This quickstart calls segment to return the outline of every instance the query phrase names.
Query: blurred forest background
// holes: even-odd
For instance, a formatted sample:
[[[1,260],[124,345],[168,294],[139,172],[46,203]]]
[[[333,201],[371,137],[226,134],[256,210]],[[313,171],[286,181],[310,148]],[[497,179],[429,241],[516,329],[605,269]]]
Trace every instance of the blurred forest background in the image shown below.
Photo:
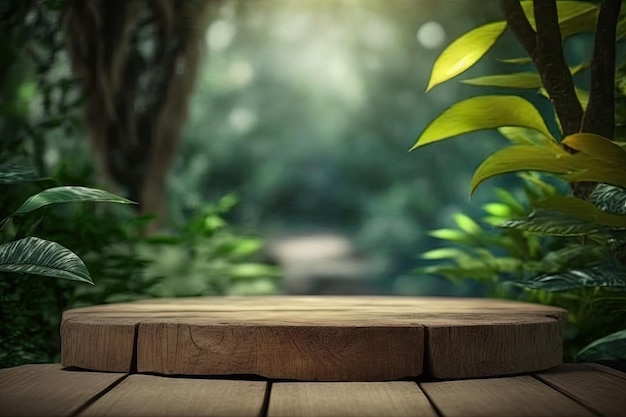
[[[166,1],[1,1],[0,164],[28,161],[43,180],[15,189],[2,184],[2,213],[9,214],[31,193],[51,184],[97,186],[139,201],[142,211],[104,205],[68,206],[51,209],[42,217],[32,219],[32,229],[76,251],[89,267],[96,287],[31,277],[2,282],[3,318],[15,308],[26,318],[5,329],[4,341],[28,340],[33,346],[20,345],[21,361],[36,361],[37,337],[55,339],[59,311],[67,307],[156,296],[289,293],[329,294],[484,295],[487,290],[471,280],[455,283],[437,276],[415,273],[416,268],[429,264],[419,256],[440,244],[429,231],[454,226],[456,213],[478,216],[481,205],[494,199],[494,187],[504,187],[521,199],[522,185],[516,177],[489,181],[470,201],[467,188],[476,165],[505,140],[494,133],[475,133],[470,140],[455,139],[412,153],[407,152],[427,123],[452,103],[476,93],[475,87],[451,82],[426,95],[425,90],[433,62],[447,44],[476,25],[502,18],[496,1],[426,0],[319,0],[215,1],[179,0],[174,7]],[[499,59],[525,56],[513,37],[507,33],[485,59],[469,70],[467,76],[503,72]],[[567,43],[567,54],[584,54],[588,45],[584,37]],[[549,104],[534,91],[519,93],[545,109]],[[18,304],[24,298],[49,307],[37,310]],[[115,54],[123,42],[132,54]],[[108,21],[110,32],[101,29]]]

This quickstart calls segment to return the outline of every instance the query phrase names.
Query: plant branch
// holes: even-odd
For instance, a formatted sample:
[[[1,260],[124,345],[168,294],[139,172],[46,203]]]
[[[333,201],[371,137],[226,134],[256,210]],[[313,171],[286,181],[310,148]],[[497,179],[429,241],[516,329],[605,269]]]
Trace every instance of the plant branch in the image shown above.
[[[556,0],[534,0],[534,12],[537,29],[536,36],[536,55],[533,60],[539,72],[562,126],[564,136],[573,134],[580,131],[583,114],[582,107],[576,95],[572,76],[565,60],[562,45],[562,39],[558,19]]]
[[[584,132],[599,134],[610,139],[614,139],[615,115],[615,74],[616,52],[616,28],[621,6],[621,0],[602,0],[600,7],[595,38],[593,57],[591,65],[591,80],[589,100],[584,116],[582,128]]]
[[[531,58],[536,55],[536,34],[525,15],[519,0],[500,0],[500,7],[506,19],[508,28],[511,30]]]
[[[522,8],[519,0],[500,0],[500,7],[504,14],[509,28],[530,56],[540,76],[559,119],[565,136],[579,132],[583,115],[583,110],[576,96],[572,77],[563,55],[562,41],[558,19],[556,0],[534,0],[534,12],[537,30],[533,30]]]

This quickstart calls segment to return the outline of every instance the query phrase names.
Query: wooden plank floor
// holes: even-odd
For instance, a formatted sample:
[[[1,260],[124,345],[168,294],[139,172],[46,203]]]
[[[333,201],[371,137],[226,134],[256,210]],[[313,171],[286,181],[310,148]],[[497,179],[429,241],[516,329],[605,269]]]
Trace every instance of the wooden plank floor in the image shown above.
[[[566,364],[550,371],[507,377],[445,381],[335,382],[303,382],[192,377],[169,377],[141,374],[109,373],[69,370],[53,365],[30,365],[0,370],[0,416],[65,416],[76,417],[91,416],[231,416],[320,416],[423,416],[434,417],[469,416],[626,416],[626,374],[595,364]]]

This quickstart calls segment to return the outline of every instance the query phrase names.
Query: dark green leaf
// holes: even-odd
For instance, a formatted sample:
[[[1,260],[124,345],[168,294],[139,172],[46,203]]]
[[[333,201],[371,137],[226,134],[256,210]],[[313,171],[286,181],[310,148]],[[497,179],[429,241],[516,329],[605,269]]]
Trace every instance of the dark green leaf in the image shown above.
[[[601,338],[594,341],[580,350],[576,356],[576,360],[592,361],[606,359],[622,359],[626,358],[626,329],[624,329]]]
[[[29,237],[5,244],[0,246],[0,271],[7,272],[39,275],[62,279],[78,281],[93,284],[88,271],[82,260],[73,252],[57,243],[34,237]]]
[[[615,214],[626,215],[626,189],[606,184],[598,184],[589,197],[590,202],[603,211]]]
[[[594,234],[599,232],[603,229],[597,224],[577,219],[560,212],[541,210],[536,210],[525,219],[520,219],[508,220],[502,223],[499,227],[516,229],[547,236],[578,236]]]
[[[18,164],[12,164],[10,165],[6,165],[0,166],[0,184],[13,184],[31,181],[34,181],[40,179],[32,167],[26,165]]]
[[[58,203],[81,202],[106,202],[126,204],[135,204],[134,202],[103,190],[91,188],[75,186],[62,186],[48,189],[30,197],[16,211],[13,215],[19,215],[31,212],[45,206]]]
[[[586,287],[601,287],[609,289],[626,290],[626,271],[614,268],[609,265],[601,265],[582,269],[575,269],[558,273],[541,275],[519,284],[525,288],[536,289],[551,291],[563,291]]]
[[[548,211],[559,212],[576,219],[588,222],[600,226],[604,226],[623,229],[626,228],[626,216],[608,213],[598,208],[591,203],[585,200],[571,196],[554,195],[536,203],[535,207]]]

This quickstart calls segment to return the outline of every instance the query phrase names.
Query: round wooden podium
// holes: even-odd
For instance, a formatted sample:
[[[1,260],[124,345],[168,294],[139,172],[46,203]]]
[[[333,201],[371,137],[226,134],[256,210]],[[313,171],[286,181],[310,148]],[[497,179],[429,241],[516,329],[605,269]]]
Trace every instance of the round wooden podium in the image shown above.
[[[420,297],[334,297],[267,296],[263,297],[207,297],[145,300],[136,302],[104,305],[69,310],[64,313],[61,327],[62,347],[62,365],[92,370],[173,375],[207,375],[214,376],[251,375],[275,379],[315,381],[385,381],[422,376],[446,379],[453,379],[508,375],[547,369],[562,364],[562,335],[567,311],[555,307],[491,299]]]

